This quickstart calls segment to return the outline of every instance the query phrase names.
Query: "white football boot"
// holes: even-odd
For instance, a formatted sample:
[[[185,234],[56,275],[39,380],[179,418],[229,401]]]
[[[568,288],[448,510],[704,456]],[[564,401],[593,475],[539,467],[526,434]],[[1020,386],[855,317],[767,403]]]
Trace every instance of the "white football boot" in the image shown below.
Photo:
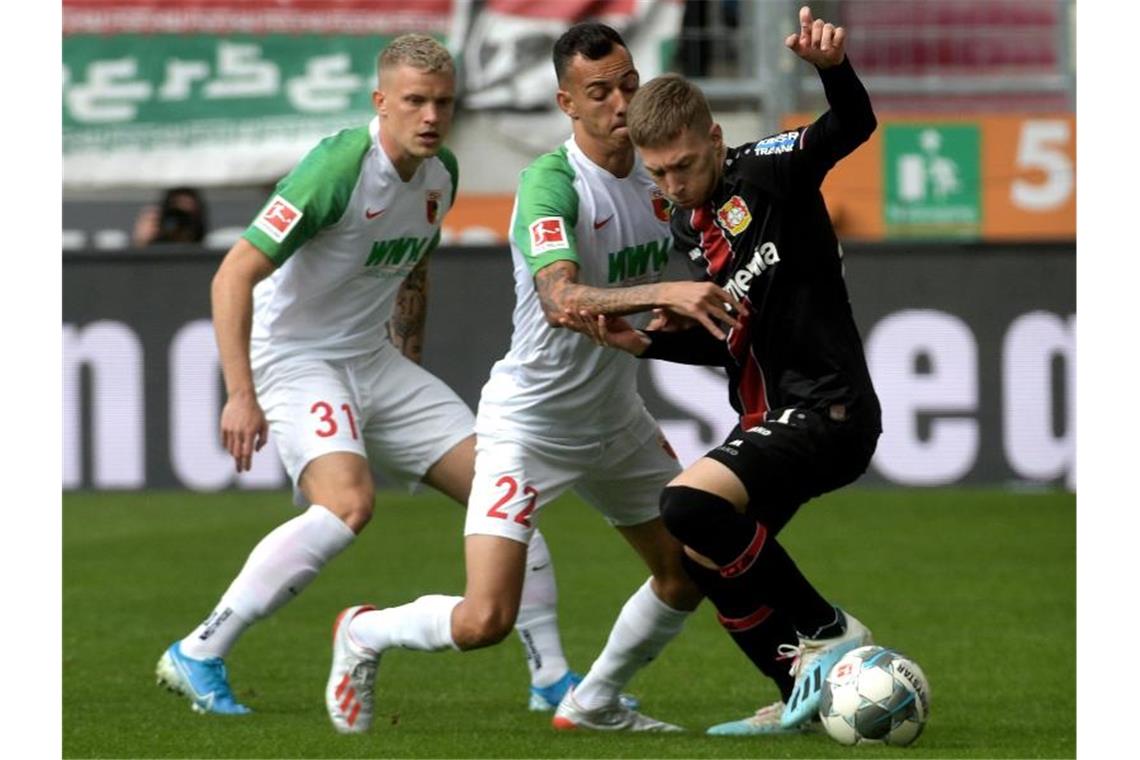
[[[328,715],[335,729],[341,733],[362,733],[367,731],[372,723],[374,688],[380,654],[364,648],[354,642],[348,634],[349,623],[357,614],[375,609],[370,606],[354,606],[345,609],[336,618],[333,628],[332,663],[325,696]]]
[[[648,732],[676,732],[685,731],[682,727],[654,719],[644,715],[623,705],[620,701],[594,710],[586,710],[579,705],[574,697],[574,689],[571,688],[559,704],[552,720],[552,726],[558,730],[581,730]]]

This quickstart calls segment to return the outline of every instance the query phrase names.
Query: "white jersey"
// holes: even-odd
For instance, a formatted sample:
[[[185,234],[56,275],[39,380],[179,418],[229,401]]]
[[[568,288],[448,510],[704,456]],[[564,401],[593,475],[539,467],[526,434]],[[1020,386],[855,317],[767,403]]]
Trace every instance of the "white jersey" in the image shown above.
[[[255,369],[274,359],[299,355],[321,359],[342,359],[375,351],[388,340],[386,328],[400,284],[416,264],[438,244],[441,221],[454,200],[458,172],[454,156],[444,148],[437,156],[424,160],[408,183],[402,180],[379,142],[379,118],[374,118],[368,126],[345,130],[320,142],[277,186],[275,193],[243,236],[278,265],[278,269],[255,287],[250,359]]]
[[[509,229],[517,301],[513,314],[513,334],[509,353],[494,365],[482,393],[475,431],[502,433],[504,428],[548,439],[565,440],[596,439],[624,429],[644,407],[636,389],[638,360],[623,351],[597,346],[587,337],[567,329],[549,327],[534,289],[533,274],[556,260],[574,261],[579,267],[578,282],[595,287],[622,287],[660,281],[672,246],[667,204],[638,159],[630,175],[620,179],[592,162],[570,138],[555,152],[538,157],[522,174]],[[640,327],[649,317],[635,314],[629,319]]]

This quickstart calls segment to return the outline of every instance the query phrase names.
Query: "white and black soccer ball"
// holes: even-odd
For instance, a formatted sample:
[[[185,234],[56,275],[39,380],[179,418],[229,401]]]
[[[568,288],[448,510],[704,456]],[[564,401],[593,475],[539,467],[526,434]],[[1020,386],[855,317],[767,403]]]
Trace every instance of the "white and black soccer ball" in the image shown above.
[[[882,743],[899,746],[909,745],[921,734],[930,710],[930,689],[925,675],[915,662],[896,650],[870,645],[852,650],[839,660],[829,673],[821,692],[820,717],[828,734],[841,744]]]

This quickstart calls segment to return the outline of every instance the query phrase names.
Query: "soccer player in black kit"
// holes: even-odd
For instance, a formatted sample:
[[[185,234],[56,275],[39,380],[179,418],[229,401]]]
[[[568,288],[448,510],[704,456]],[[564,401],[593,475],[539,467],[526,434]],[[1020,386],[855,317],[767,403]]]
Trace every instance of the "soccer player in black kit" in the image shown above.
[[[717,609],[720,622],[750,659],[781,688],[782,701],[760,709],[754,716],[710,728],[716,734],[771,734],[805,730],[817,712],[822,681],[844,652],[871,641],[870,631],[851,615],[832,605],[807,581],[776,537],[802,503],[852,482],[866,470],[881,432],[880,412],[843,280],[841,252],[819,188],[828,170],[868,138],[877,126],[868,95],[844,55],[844,30],[814,19],[808,7],[800,10],[800,32],[787,37],[786,46],[819,70],[830,110],[811,125],[729,149],[699,89],[678,76],[666,75],[640,88],[626,114],[630,135],[651,175],[673,205],[672,228],[675,244],[700,271],[738,299],[739,325],[718,341],[703,327],[636,331],[620,318],[579,315],[578,329],[594,331],[595,338],[642,357],[726,368],[731,402],[741,419],[726,440],[676,478],[661,494],[662,515],[667,527],[685,546],[687,570]]]

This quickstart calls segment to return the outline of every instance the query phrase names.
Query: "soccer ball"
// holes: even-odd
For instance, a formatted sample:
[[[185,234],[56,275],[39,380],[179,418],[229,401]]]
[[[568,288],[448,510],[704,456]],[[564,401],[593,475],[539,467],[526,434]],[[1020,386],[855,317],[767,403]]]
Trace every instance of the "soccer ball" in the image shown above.
[[[857,648],[843,656],[829,673],[821,692],[820,717],[828,734],[841,744],[882,743],[899,746],[909,745],[919,736],[929,714],[930,690],[926,677],[917,664],[900,652],[879,646],[870,645]]]

